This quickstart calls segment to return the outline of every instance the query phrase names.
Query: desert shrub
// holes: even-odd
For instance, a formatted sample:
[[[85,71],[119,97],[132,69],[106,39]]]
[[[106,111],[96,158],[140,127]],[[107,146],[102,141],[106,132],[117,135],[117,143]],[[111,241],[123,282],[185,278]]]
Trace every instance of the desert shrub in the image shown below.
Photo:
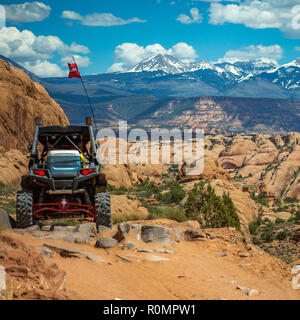
[[[258,203],[264,206],[268,206],[269,205],[269,201],[266,197],[265,194],[261,193],[256,196],[254,195],[256,194],[252,193],[251,196],[252,199]]]
[[[282,231],[280,232],[276,235],[276,239],[279,240],[283,241],[281,240],[286,240],[288,236],[287,232],[286,231]]]
[[[294,220],[295,219],[296,220],[300,220],[300,211],[297,211],[295,214]]]
[[[284,200],[285,203],[292,203],[297,202],[297,199],[296,198],[286,197]]]
[[[7,199],[5,200],[0,202],[0,207],[4,210],[9,214],[15,213],[16,211],[16,200],[14,199]]]
[[[142,219],[140,218],[142,217],[135,213],[127,213],[127,214],[115,216],[113,214],[112,219],[112,223],[115,224],[116,224],[129,221],[134,221]]]
[[[202,181],[195,184],[192,190],[188,194],[188,198],[185,205],[185,209],[187,217],[193,219],[197,219],[201,226],[205,228],[234,227],[240,231],[240,222],[237,214],[236,209],[228,193],[224,193],[222,197],[216,195],[215,191],[212,187],[209,181]]]
[[[280,218],[276,218],[275,223],[276,224],[281,224],[285,222],[286,221]]]
[[[119,188],[114,187],[116,186],[110,185],[108,183],[106,190],[109,193],[116,195],[122,195],[127,193],[128,189],[126,187],[122,186]]]
[[[170,207],[164,206],[166,207],[154,207],[148,208],[149,213],[148,218],[149,220],[161,218],[166,219],[174,220],[178,222],[182,222],[187,220],[187,216],[185,214],[184,210],[180,208],[174,207]]]
[[[171,182],[173,183],[168,184],[169,190],[168,192],[162,194],[160,193],[155,196],[157,200],[162,201],[160,202],[168,204],[173,203],[179,203],[183,200],[185,196],[185,192],[180,184],[176,182]]]
[[[253,244],[258,245],[258,246],[262,244],[262,241],[256,237],[254,237],[252,238]]]
[[[277,206],[280,207],[282,204],[281,200],[279,199],[278,199],[273,203]]]
[[[258,227],[257,221],[252,221],[254,222],[250,222],[249,225],[249,230],[251,235],[255,235],[257,234],[257,230],[259,226]]]
[[[264,230],[261,236],[261,239],[266,242],[268,243],[273,241],[274,239],[273,230],[268,228]]]

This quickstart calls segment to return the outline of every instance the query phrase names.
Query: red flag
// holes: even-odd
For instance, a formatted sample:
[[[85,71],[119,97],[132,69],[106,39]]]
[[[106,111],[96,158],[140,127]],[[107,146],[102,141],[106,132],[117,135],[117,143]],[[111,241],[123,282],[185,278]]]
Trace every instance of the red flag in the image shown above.
[[[69,74],[69,78],[74,78],[72,77],[81,78],[80,71],[79,73],[78,67],[76,63],[68,63],[69,68],[70,70]]]

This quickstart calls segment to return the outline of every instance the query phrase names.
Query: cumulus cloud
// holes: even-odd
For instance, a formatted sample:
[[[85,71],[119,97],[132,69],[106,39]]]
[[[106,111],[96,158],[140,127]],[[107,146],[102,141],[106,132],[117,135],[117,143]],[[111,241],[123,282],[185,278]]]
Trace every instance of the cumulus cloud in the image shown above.
[[[108,74],[109,73],[118,72],[126,71],[127,68],[126,67],[124,63],[120,62],[119,63],[115,63],[107,69]]]
[[[278,60],[282,58],[283,54],[283,50],[280,46],[276,44],[276,45],[267,46],[259,45],[252,45],[245,47],[242,48],[238,50],[231,50],[227,51],[224,57],[225,58],[219,59],[219,62],[224,62],[224,61],[233,63],[237,61],[252,60],[262,58],[267,58],[276,62]]]
[[[69,57],[73,53],[80,53],[85,54],[89,52],[89,49],[85,46],[78,44],[74,42],[69,46],[56,36],[48,35],[50,36],[37,36],[28,30],[21,31],[14,27],[0,29],[0,54],[14,60],[22,65],[29,70],[35,73],[39,76],[44,77],[42,76],[62,75],[64,71],[57,65],[47,60],[54,58],[52,57],[59,55],[63,57]],[[82,57],[83,67],[89,63],[89,57]]]
[[[70,51],[77,53],[89,54],[88,53],[90,52],[89,48],[83,45],[78,44],[74,42],[73,41],[70,47]]]
[[[6,10],[6,17],[7,21],[20,23],[18,22],[34,22],[41,21],[45,19],[49,16],[51,9],[51,7],[41,2],[27,2],[20,4],[16,4],[6,5],[4,6]]]
[[[231,4],[211,3],[209,11],[210,11],[210,17],[209,22],[214,25],[222,25],[227,22],[237,24],[243,24],[247,27],[255,29],[276,28],[284,32],[288,36],[300,38],[300,30],[296,30],[294,27],[294,23],[297,18],[297,12],[295,12],[295,6],[300,4],[300,0],[245,0],[237,4]],[[300,21],[300,16],[298,20]]]
[[[88,67],[90,65],[90,61],[89,57],[85,56],[75,55],[71,56],[66,56],[62,58],[61,57],[61,62],[64,66],[65,65],[70,62],[73,62],[73,57],[74,57],[76,62],[79,68],[80,67]]]
[[[191,8],[190,11],[191,16],[189,16],[185,14],[181,14],[175,19],[178,21],[184,24],[192,24],[196,23],[198,24],[202,23],[203,19],[203,17],[202,15],[197,8]]]
[[[147,21],[135,17],[130,19],[125,20],[125,19],[118,17],[115,16],[111,13],[93,13],[88,15],[82,16],[78,13],[74,11],[63,11],[62,16],[63,18],[80,22],[82,25],[91,26],[112,26],[123,25],[137,22],[138,23],[143,23]]]
[[[209,3],[218,2],[241,2],[241,0],[193,0],[193,2],[211,2]]]
[[[139,45],[135,43],[124,43],[116,47],[114,52],[115,56],[118,61],[113,64],[106,72],[111,72],[124,71],[128,69],[134,65],[145,59],[158,54],[167,54],[172,55],[186,62],[191,62],[196,60],[197,54],[194,48],[186,43],[180,42],[168,49],[164,48],[160,43],[152,44],[144,47]]]
[[[38,60],[34,62],[26,62],[22,65],[27,69],[40,77],[58,77],[67,76],[68,72],[67,70],[63,70],[56,64],[50,62],[46,60],[42,61]]]

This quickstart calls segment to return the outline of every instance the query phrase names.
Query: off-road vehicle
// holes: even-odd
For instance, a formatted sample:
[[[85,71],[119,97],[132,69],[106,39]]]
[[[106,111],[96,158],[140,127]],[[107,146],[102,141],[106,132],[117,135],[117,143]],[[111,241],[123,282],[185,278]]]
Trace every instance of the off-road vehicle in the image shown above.
[[[97,159],[97,145],[94,138],[92,118],[86,118],[86,126],[65,126],[67,127],[54,126],[42,127],[41,119],[36,119],[36,129],[33,144],[28,146],[30,152],[29,169],[28,174],[23,176],[21,185],[23,189],[17,193],[16,214],[17,225],[21,228],[26,228],[38,222],[38,220],[57,217],[63,217],[72,215],[87,215],[93,217],[96,223],[97,229],[101,225],[111,228],[110,194],[105,193],[107,184],[105,175],[100,173],[100,165]]]

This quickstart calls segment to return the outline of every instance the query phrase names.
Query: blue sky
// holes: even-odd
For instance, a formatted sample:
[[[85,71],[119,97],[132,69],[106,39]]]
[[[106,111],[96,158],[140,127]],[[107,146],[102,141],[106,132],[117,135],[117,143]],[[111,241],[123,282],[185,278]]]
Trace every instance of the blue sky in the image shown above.
[[[6,7],[6,28],[0,28],[0,54],[14,60],[40,76],[62,76],[66,74],[67,62],[72,55],[76,56],[82,74],[93,74],[111,71],[125,70],[132,65],[151,55],[162,52],[172,54],[186,62],[202,60],[214,61],[249,59],[264,57],[277,61],[281,64],[289,62],[300,56],[300,0],[238,0],[230,1],[208,0],[97,0],[79,1],[75,0],[53,1],[42,0],[38,2],[12,0],[8,1],[0,0],[0,4]]]

